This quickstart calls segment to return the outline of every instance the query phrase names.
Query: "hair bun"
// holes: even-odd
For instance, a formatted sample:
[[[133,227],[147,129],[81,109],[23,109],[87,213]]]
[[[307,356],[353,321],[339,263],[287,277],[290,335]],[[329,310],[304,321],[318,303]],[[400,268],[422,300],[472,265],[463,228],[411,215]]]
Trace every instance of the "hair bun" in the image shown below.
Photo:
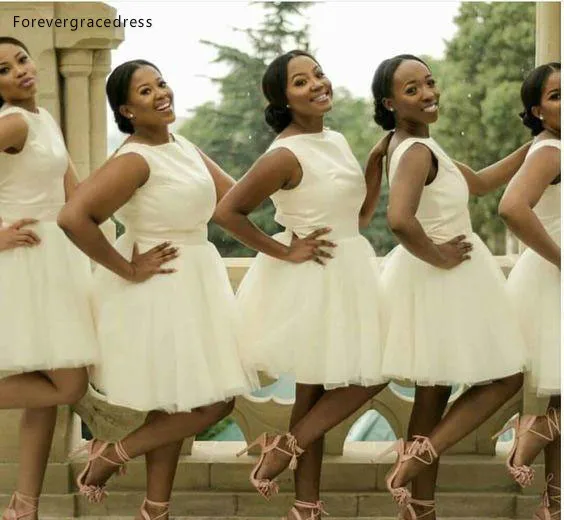
[[[292,116],[290,110],[286,107],[275,106],[271,104],[268,104],[264,111],[266,123],[278,133],[285,129],[292,121]]]

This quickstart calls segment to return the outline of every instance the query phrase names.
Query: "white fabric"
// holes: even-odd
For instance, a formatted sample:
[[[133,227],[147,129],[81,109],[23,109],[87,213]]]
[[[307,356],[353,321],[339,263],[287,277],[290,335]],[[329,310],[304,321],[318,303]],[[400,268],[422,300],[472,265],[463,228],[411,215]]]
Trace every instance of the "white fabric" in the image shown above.
[[[561,281],[559,269],[531,249],[526,249],[520,257],[511,272],[506,285],[519,314],[531,360],[531,383],[539,395],[560,395],[561,319],[561,310],[560,295]],[[533,210],[553,240],[560,245],[561,209],[560,200],[561,182],[548,186]],[[545,146],[551,146],[560,149],[560,140],[548,139],[534,143],[530,148],[528,155]]]
[[[177,273],[156,275],[142,283],[129,282],[102,267],[97,268],[95,275],[95,297],[96,317],[102,360],[93,372],[93,383],[111,403],[145,411],[157,409],[173,412],[184,411],[221,401],[246,392],[256,385],[256,375],[246,374],[239,360],[235,334],[235,309],[234,298],[225,267],[215,247],[207,239],[207,224],[215,208],[216,194],[213,180],[197,149],[180,135],[174,135],[174,142],[153,146],[132,143],[124,145],[117,154],[135,153],[143,157],[151,169],[149,179],[115,215],[126,227],[126,233],[118,239],[116,246],[121,254],[130,260],[134,241],[138,244],[141,253],[168,239],[179,249],[179,257],[163,266],[177,269]]]
[[[370,385],[383,382],[380,369],[381,363],[380,300],[377,276],[373,265],[374,251],[366,239],[358,233],[359,212],[366,194],[364,176],[344,137],[337,132],[325,130],[320,133],[296,135],[275,140],[269,149],[285,148],[294,154],[300,164],[303,176],[299,185],[291,190],[279,190],[271,196],[276,208],[276,220],[287,229],[272,238],[289,245],[292,232],[301,237],[327,225],[333,230],[324,237],[336,243],[337,247],[330,250],[334,256],[324,267],[312,261],[294,264],[259,253],[241,284],[238,293],[238,302],[242,317],[240,341],[247,366],[274,374],[292,373],[298,383],[321,384],[328,388],[353,384]]]
[[[91,287],[90,265],[86,256],[73,246],[56,224],[56,217],[65,200],[64,175],[68,166],[68,156],[60,129],[47,111],[41,108],[37,114],[21,108],[4,105],[0,111],[0,117],[21,113],[28,125],[28,135],[23,149],[18,154],[0,153],[0,216],[6,226],[22,218],[35,218],[40,222],[29,226],[41,239],[41,244],[31,247],[20,247],[0,252],[0,370],[12,372],[24,372],[42,369],[68,368],[89,365],[98,358],[89,296]]]
[[[505,279],[501,270],[485,245],[472,230],[467,204],[469,194],[467,184],[461,172],[432,138],[408,138],[398,146],[391,157],[389,172],[390,185],[393,181],[400,158],[413,143],[420,142],[429,148],[438,160],[438,171],[434,180],[424,187],[416,217],[429,237],[436,243],[443,243],[463,233],[474,247],[469,260],[450,270],[437,268],[417,258],[399,245],[384,260],[381,281],[386,301],[384,322],[386,329],[383,371],[386,375],[413,381],[421,385],[448,384],[474,384],[507,376],[521,371],[526,362],[524,342],[505,288]]]

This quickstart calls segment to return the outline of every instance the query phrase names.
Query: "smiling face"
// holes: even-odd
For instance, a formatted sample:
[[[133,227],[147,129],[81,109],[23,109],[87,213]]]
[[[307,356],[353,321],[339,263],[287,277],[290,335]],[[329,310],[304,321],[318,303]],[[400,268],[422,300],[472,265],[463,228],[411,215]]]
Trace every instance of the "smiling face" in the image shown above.
[[[158,126],[167,125],[175,121],[175,116],[173,106],[173,92],[156,69],[150,66],[142,66],[136,70],[131,79],[128,94],[128,102],[120,107],[120,113],[132,121],[134,127],[149,126]]]
[[[330,81],[324,74],[319,64],[307,56],[297,56],[288,61],[287,72],[287,80],[286,95],[289,107],[294,114],[307,117],[321,117],[332,108],[332,86]]]
[[[402,120],[410,124],[425,125],[433,123],[438,119],[439,102],[440,94],[430,71],[427,66],[418,61],[405,59],[397,68],[393,76],[392,91],[392,97],[384,99],[384,107],[395,112],[396,123]]]
[[[560,82],[561,76],[560,71],[553,71],[546,80],[542,90],[540,105],[532,109],[534,115],[542,119],[544,129],[551,130],[560,133],[561,122],[560,121],[560,99],[561,87]]]
[[[31,98],[35,95],[37,90],[36,83],[36,75],[37,73],[35,64],[26,51],[21,47],[11,43],[0,44],[0,97],[9,103],[17,103]]]

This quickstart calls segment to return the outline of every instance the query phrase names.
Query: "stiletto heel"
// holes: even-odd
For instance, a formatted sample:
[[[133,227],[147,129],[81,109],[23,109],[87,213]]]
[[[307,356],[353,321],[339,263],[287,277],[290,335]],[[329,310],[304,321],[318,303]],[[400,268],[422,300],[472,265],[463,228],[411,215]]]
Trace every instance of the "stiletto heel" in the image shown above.
[[[114,448],[119,462],[114,461],[102,455],[102,454],[110,444],[109,442],[102,443],[98,450],[94,453],[94,444],[95,440],[91,440],[85,446],[80,447],[71,454],[71,457],[75,457],[79,453],[86,451],[88,454],[87,464],[86,465],[76,479],[76,483],[80,494],[86,497],[90,503],[101,503],[107,495],[105,489],[105,485],[88,485],[84,482],[93,462],[97,459],[101,459],[117,467],[118,475],[123,475],[126,471],[125,464],[131,460],[120,441],[114,444]]]
[[[165,517],[169,514],[169,510],[170,502],[157,502],[149,500],[145,497],[140,510],[141,515],[144,520],[158,520]],[[146,509],[146,505],[154,507],[161,507],[166,509],[156,516],[151,518],[149,514]]]
[[[38,505],[39,497],[31,497],[23,494],[16,491],[13,493],[8,506],[2,516],[2,520],[19,520],[36,513],[38,509]],[[17,507],[16,502],[20,502],[31,509],[19,513],[16,508]]]
[[[524,444],[519,442],[525,434],[529,432],[545,440],[547,444],[553,441],[560,432],[560,428],[557,415],[557,411],[553,408],[549,408],[546,415],[548,428],[548,436],[542,433],[537,431],[532,428],[535,422],[539,416],[531,415],[525,415],[513,418],[500,432],[496,433],[493,437],[495,439],[511,429],[515,430],[514,442],[506,460],[506,466],[513,479],[522,487],[528,486],[533,482],[534,476],[534,470],[528,465],[523,464],[519,466],[515,465],[514,461],[518,448]]]
[[[560,508],[558,511],[551,513],[549,509],[551,500],[558,504],[561,504],[561,488],[550,483],[554,478],[554,474],[549,474],[546,481],[545,490],[543,494],[541,507],[534,514],[533,520],[552,520],[555,518],[560,518]],[[549,494],[549,489],[555,490],[558,494]]]
[[[258,462],[253,468],[249,477],[250,482],[260,495],[264,498],[268,500],[279,491],[279,487],[275,480],[269,479],[257,479],[257,474],[267,454],[273,450],[277,450],[291,457],[289,468],[294,470],[297,466],[297,458],[305,451],[298,446],[297,441],[293,435],[289,433],[282,435],[276,435],[270,444],[268,442],[268,437],[266,432],[262,434],[244,449],[237,453],[238,457],[246,453],[253,447],[259,445],[261,448],[261,453]],[[280,448],[279,444],[283,438],[287,438],[286,443],[290,451]]]
[[[324,509],[322,501],[312,502],[308,502],[296,500],[290,512],[294,516],[296,520],[303,520],[298,509],[299,508],[309,510],[310,516],[305,520],[319,520],[322,515],[330,515]]]

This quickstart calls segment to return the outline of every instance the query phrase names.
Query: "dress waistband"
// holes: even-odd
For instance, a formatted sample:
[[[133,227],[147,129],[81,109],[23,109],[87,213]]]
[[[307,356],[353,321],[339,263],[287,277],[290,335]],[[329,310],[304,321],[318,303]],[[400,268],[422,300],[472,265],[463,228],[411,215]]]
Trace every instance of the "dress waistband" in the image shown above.
[[[203,230],[185,231],[167,231],[150,233],[144,232],[139,232],[134,230],[128,231],[127,229],[123,236],[123,239],[134,241],[139,243],[152,244],[156,245],[163,242],[168,241],[175,245],[200,245],[208,243],[208,236],[207,229]]]
[[[58,214],[65,203],[28,204],[17,204],[0,202],[0,217],[5,222],[13,222],[25,218],[32,218],[43,221],[56,221]]]

